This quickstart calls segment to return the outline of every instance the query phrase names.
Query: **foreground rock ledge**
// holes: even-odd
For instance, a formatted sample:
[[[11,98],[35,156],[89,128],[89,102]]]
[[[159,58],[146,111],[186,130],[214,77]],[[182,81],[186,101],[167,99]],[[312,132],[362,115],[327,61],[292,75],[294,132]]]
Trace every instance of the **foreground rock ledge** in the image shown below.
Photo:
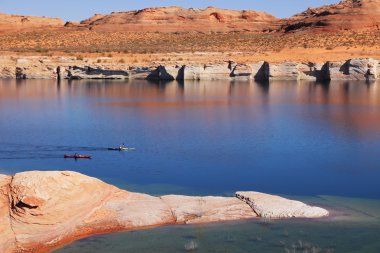
[[[327,216],[329,211],[316,207],[312,207],[300,202],[286,199],[276,196],[253,192],[238,192],[235,197],[193,197],[172,195],[159,197],[125,191],[93,178],[74,172],[44,172],[32,171],[17,174],[13,176],[0,175],[0,252],[46,252],[65,243],[94,234],[127,230],[140,229],[170,224],[183,224],[216,222],[264,217],[269,218],[317,218]]]

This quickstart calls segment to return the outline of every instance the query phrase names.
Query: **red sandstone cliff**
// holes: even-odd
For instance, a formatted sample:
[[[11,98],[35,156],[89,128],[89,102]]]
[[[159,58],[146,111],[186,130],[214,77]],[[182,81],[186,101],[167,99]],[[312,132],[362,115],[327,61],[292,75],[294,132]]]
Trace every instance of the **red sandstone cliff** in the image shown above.
[[[280,22],[282,23],[281,30],[287,32],[291,31],[310,30],[318,29],[322,31],[360,30],[380,30],[380,0],[346,0],[336,4],[323,6],[318,8],[310,8],[305,11],[287,19],[284,19]]]
[[[81,22],[80,25],[70,24],[73,27],[82,27],[97,31],[131,31],[160,32],[179,32],[188,31],[207,32],[252,31],[260,32],[273,26],[273,24],[279,20],[271,15],[263,12],[228,10],[211,7],[204,9],[196,9],[192,8],[188,9],[179,7],[164,7],[160,8],[149,8],[137,11],[119,12],[114,12],[108,15],[104,15],[98,14],[88,19]]]
[[[58,18],[40,17],[21,15],[12,15],[0,13],[0,32],[6,32],[13,31],[26,30],[42,28],[58,28],[64,26],[64,21]]]
[[[380,0],[346,0],[336,4],[328,5],[317,8],[310,8],[303,12],[286,19],[279,19],[267,13],[250,10],[229,10],[210,7],[205,9],[173,7],[147,8],[142,10],[122,12],[114,12],[108,15],[98,14],[81,22],[68,22],[64,27],[75,29],[87,29],[96,31],[119,32],[216,32],[247,31],[253,32],[274,31],[274,30],[287,32],[294,31],[316,30],[323,31],[358,30],[380,30]],[[0,14],[0,32],[26,30],[54,28],[61,28],[65,25],[61,19],[53,18]]]

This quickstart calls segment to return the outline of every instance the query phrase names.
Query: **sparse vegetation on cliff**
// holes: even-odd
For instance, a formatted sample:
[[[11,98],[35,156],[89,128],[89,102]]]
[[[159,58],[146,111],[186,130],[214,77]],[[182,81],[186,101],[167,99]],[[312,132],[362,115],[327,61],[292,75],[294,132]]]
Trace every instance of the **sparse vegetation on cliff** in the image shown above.
[[[325,48],[330,50],[339,47],[354,48],[359,46],[372,47],[377,50],[380,50],[380,45],[378,41],[380,38],[380,31],[348,31],[337,33],[317,33],[312,35],[308,34],[274,34],[240,33],[178,33],[174,34],[146,33],[130,33],[79,31],[48,31],[46,32],[31,32],[4,34],[0,36],[0,47],[2,51],[29,52],[41,52],[56,51],[78,53],[100,53],[109,52],[132,53],[142,53],[146,54],[153,53],[204,52],[253,52],[257,53],[272,52],[278,52],[284,49],[301,48]]]

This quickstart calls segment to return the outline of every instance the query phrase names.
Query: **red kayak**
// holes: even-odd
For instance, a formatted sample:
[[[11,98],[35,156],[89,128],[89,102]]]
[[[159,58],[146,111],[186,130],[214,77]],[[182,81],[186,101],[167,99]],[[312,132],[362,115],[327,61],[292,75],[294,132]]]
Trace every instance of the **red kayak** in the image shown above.
[[[79,159],[91,159],[91,156],[83,155],[64,155],[64,158]]]

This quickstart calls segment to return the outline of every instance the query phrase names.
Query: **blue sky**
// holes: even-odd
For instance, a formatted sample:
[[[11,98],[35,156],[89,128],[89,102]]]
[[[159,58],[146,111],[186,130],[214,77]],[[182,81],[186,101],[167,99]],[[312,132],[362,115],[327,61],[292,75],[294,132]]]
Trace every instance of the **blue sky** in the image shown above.
[[[304,10],[308,7],[312,7],[339,2],[339,0],[231,0],[147,0],[143,1],[121,0],[63,0],[59,1],[55,0],[0,0],[0,12],[16,14],[35,15],[43,16],[60,17],[66,20],[82,20],[96,13],[109,13],[113,11],[117,11],[134,10],[148,7],[169,6],[174,6],[172,5],[187,7],[202,8],[210,6],[232,9],[250,9],[264,11],[271,13],[278,17],[287,17]]]

